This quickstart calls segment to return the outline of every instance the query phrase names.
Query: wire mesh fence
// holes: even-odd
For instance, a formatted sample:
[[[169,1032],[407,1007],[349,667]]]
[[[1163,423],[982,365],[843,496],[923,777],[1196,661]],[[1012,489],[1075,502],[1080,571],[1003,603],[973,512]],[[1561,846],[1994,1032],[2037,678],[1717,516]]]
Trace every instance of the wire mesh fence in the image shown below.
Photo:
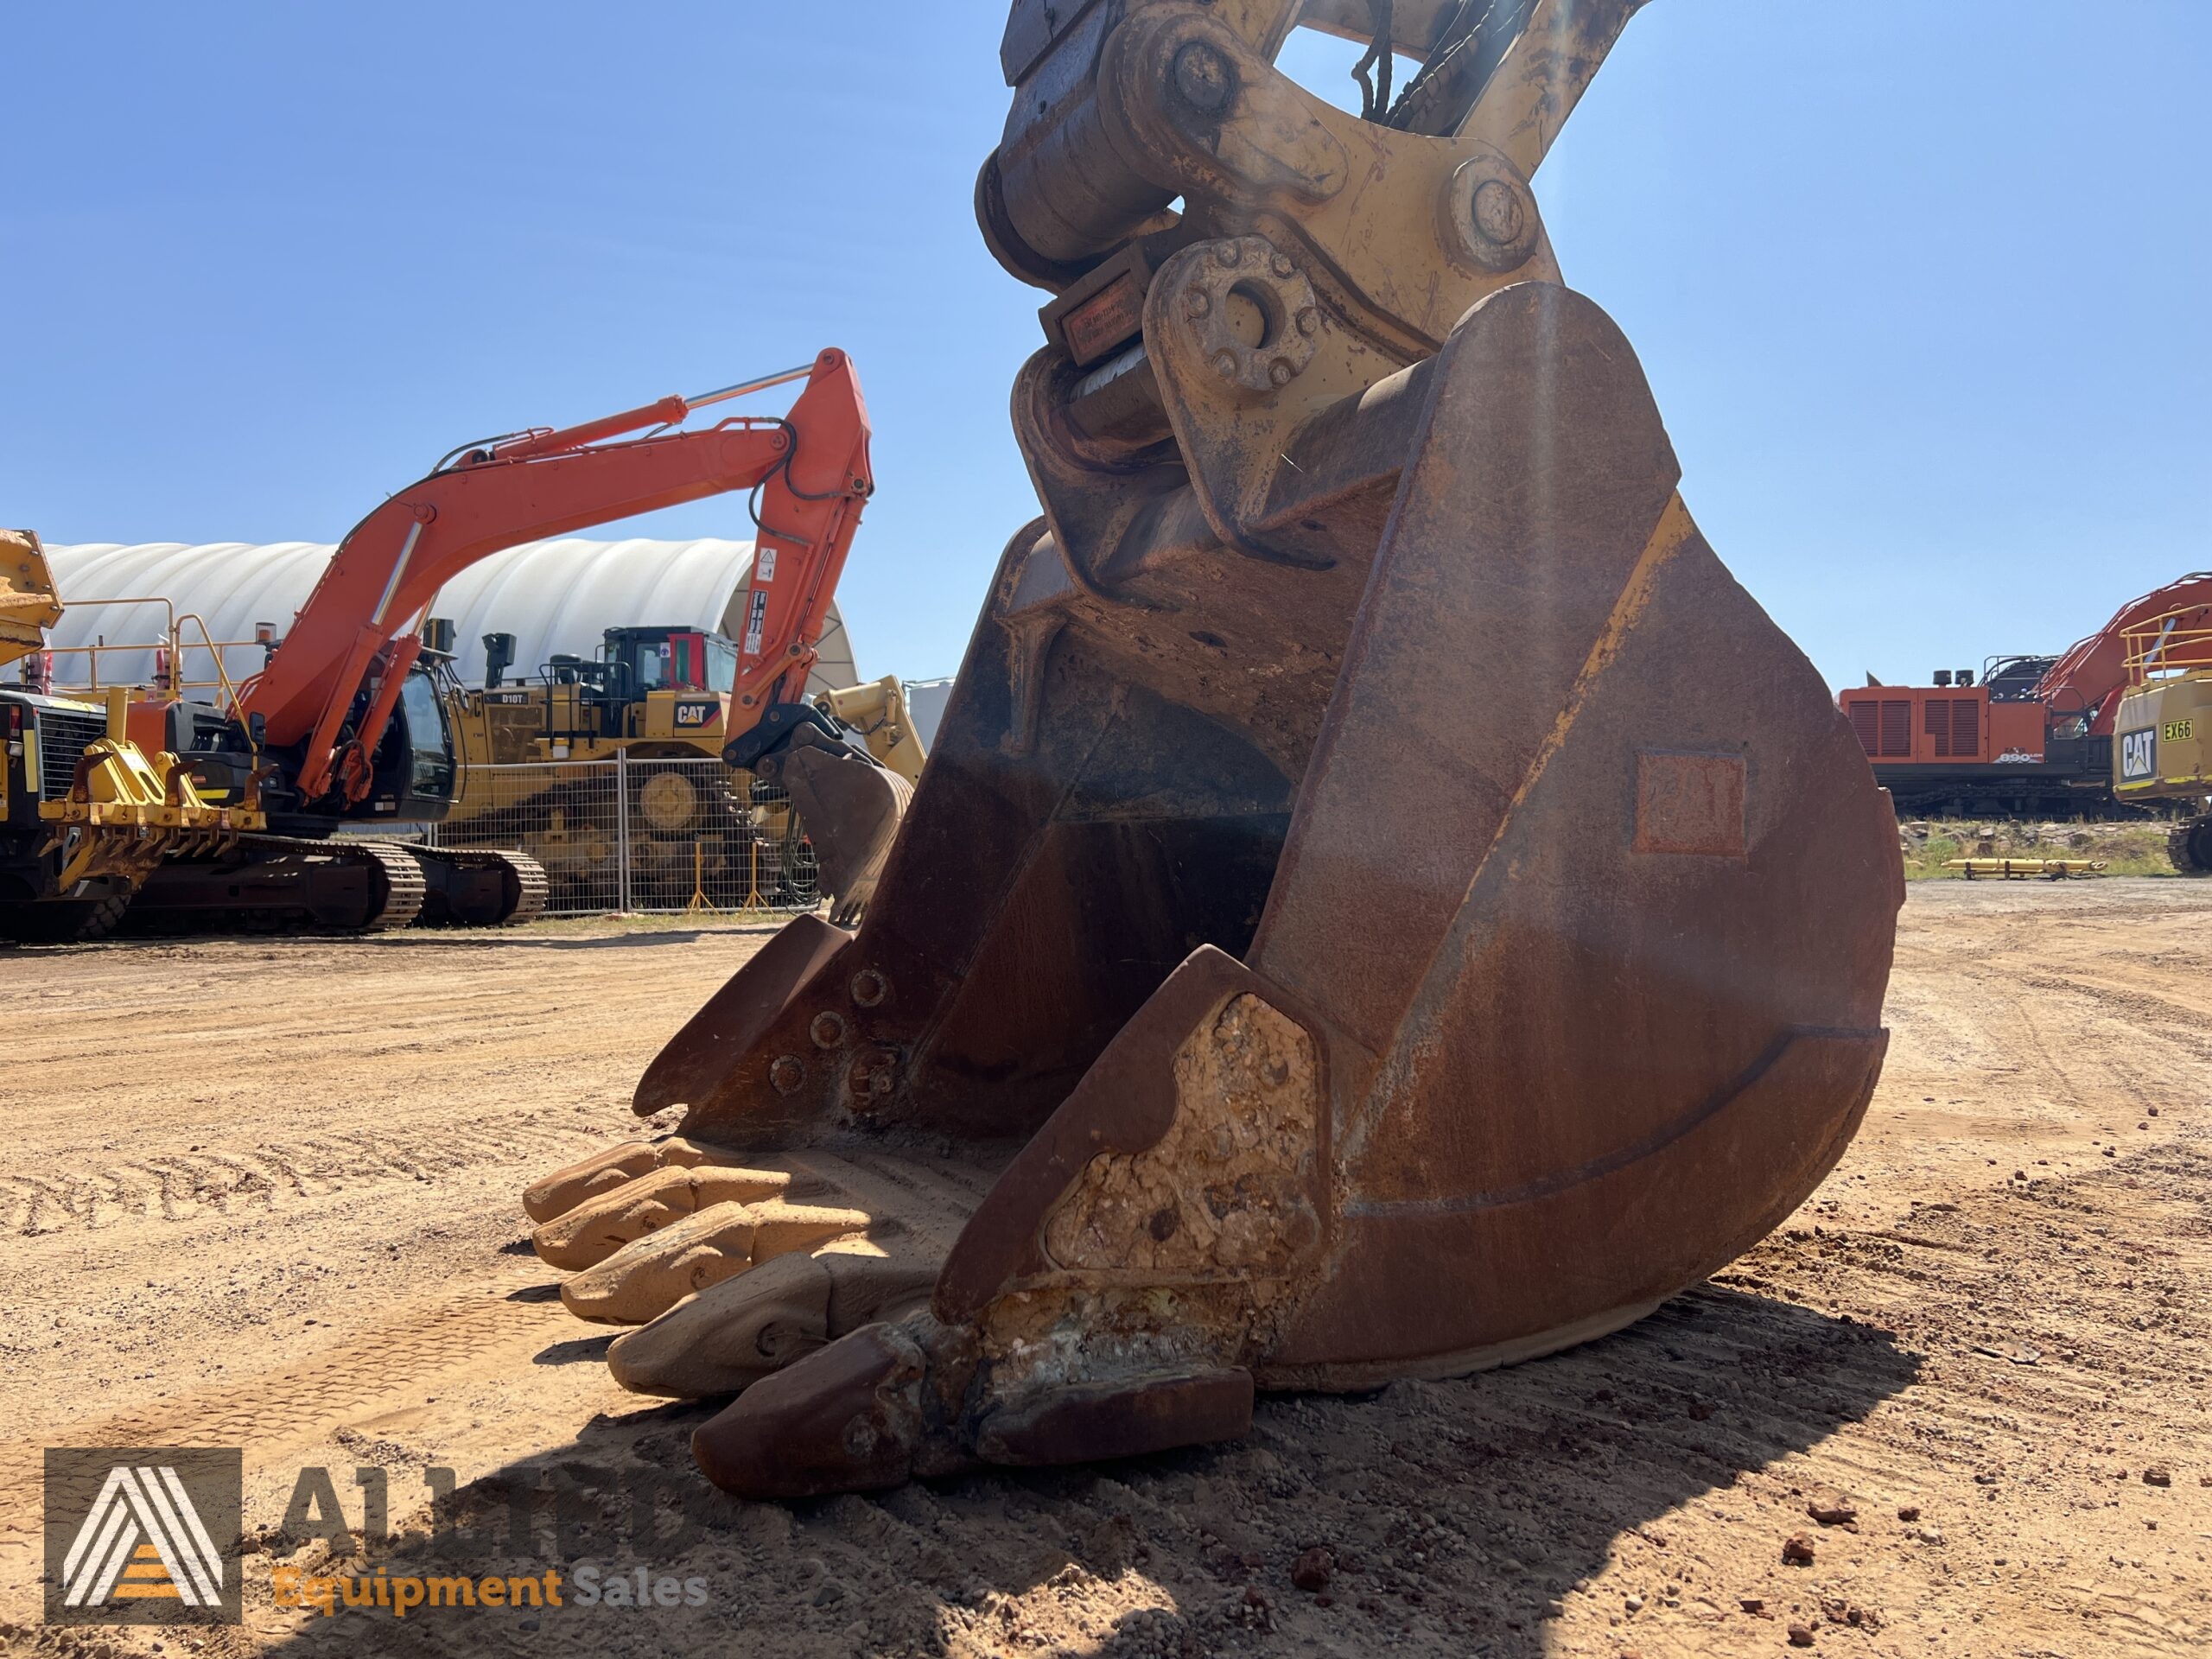
[[[550,912],[804,911],[814,908],[821,898],[813,850],[784,792],[710,759],[636,759],[620,754],[615,759],[468,767],[455,808],[430,834],[438,845],[520,849],[538,860],[548,874]]]

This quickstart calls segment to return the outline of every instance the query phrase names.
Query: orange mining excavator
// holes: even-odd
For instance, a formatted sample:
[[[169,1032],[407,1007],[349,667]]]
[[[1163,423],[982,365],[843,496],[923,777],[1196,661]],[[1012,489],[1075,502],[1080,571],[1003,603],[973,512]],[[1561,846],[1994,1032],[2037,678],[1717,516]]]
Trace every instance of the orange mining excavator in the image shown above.
[[[2110,814],[2116,806],[2113,750],[2115,716],[2121,696],[2129,690],[2128,639],[2149,624],[2171,637],[2162,656],[2156,638],[2146,642],[2162,672],[2212,665],[2212,573],[2191,573],[2126,603],[2105,625],[2057,657],[2016,655],[1990,658],[1981,670],[1936,671],[1929,687],[1871,684],[1847,690],[1838,698],[1864,751],[1900,813],[2064,817]]]
[[[801,745],[815,771],[874,771],[803,698],[817,641],[872,481],[866,408],[846,354],[829,349],[810,365],[691,398],[674,397],[564,429],[536,429],[462,447],[417,482],[397,492],[350,531],[267,664],[219,709],[151,690],[133,701],[130,735],[143,750],[175,753],[207,800],[251,805],[270,831],[198,840],[161,861],[131,901],[136,916],[304,918],[321,925],[391,929],[417,918],[485,925],[524,918],[543,903],[543,874],[527,856],[487,849],[423,847],[333,834],[341,823],[439,820],[456,791],[455,744],[425,650],[423,626],[442,584],[477,561],[514,544],[735,490],[752,490],[760,528],[733,687],[730,730],[750,765]],[[696,410],[799,379],[806,384],[785,416],[735,416],[699,429],[671,430]],[[813,800],[797,766],[785,773],[803,811]]]
[[[1015,0],[1001,51],[1013,108],[976,197],[985,241],[1010,271],[1047,291],[1042,347],[1016,378],[1013,420],[1044,512],[1007,544],[911,808],[857,931],[802,917],[764,946],[660,1052],[636,1091],[639,1113],[684,1108],[681,1135],[617,1147],[538,1182],[524,1202],[575,1312],[634,1324],[609,1350],[619,1381],[660,1394],[742,1393],[693,1438],[709,1478],[752,1497],[867,1490],[965,1467],[1064,1463],[1223,1440],[1246,1431],[1256,1389],[1355,1389],[1522,1360],[1616,1330],[1723,1265],[1789,1215],[1842,1154],[1875,1085],[1902,871],[1891,810],[1821,677],[1719,563],[1676,492],[1680,469],[1632,347],[1596,304],[1563,285],[1529,180],[1630,16],[1634,1]],[[1421,61],[1403,92],[1341,111],[1278,71],[1276,52],[1301,22]]]

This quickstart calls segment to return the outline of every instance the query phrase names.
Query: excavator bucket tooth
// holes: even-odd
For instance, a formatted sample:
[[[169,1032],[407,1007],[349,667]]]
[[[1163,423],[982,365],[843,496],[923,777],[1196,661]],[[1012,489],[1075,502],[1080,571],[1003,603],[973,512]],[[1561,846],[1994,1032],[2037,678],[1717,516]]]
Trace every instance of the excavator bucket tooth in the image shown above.
[[[788,1204],[772,1199],[753,1203],[728,1200],[712,1204],[624,1245],[563,1285],[562,1300],[574,1314],[599,1322],[639,1325],[664,1313],[685,1297],[755,1266],[842,1236],[865,1234],[873,1219],[865,1212],[831,1206]]]
[[[594,1267],[632,1243],[710,1207],[729,1205],[748,1205],[782,1197],[791,1185],[789,1176],[782,1173],[709,1165],[669,1167],[641,1177],[537,1226],[532,1233],[533,1249],[548,1264],[573,1270]]]
[[[873,1324],[899,1320],[928,1307],[943,1251],[911,1255],[889,1253],[862,1243],[782,1255],[736,1275],[714,1281],[613,1342],[608,1351],[609,1369],[619,1385],[639,1394],[690,1399],[733,1395],[826,1344]]]
[[[1326,559],[1268,559],[1209,536],[1171,487],[1123,537],[1122,592],[1078,575],[1041,524],[1011,543],[914,800],[857,932],[803,920],[745,967],[653,1067],[639,1109],[683,1103],[694,1141],[738,1149],[873,1147],[880,1173],[907,1158],[987,1185],[947,1245],[917,1240],[901,1261],[941,1262],[927,1309],[879,1289],[876,1322],[840,1334],[808,1255],[722,1280],[625,1339],[667,1377],[734,1320],[717,1381],[763,1377],[696,1435],[699,1462],[720,1484],[757,1497],[869,1489],[979,1463],[1038,1464],[1156,1450],[1241,1433],[1255,1388],[1356,1389],[1527,1359],[1615,1330],[1731,1260],[1800,1204],[1843,1152],[1876,1082],[1901,871],[1887,805],[1819,676],[1712,554],[1675,493],[1679,469],[1632,349],[1597,306],[1554,283],[1506,285],[1469,311],[1439,351],[1334,410],[1289,453],[1300,527]],[[861,1203],[880,1231],[903,1200]]]
[[[711,1149],[672,1135],[655,1142],[632,1141],[613,1147],[559,1170],[527,1187],[524,1196],[524,1213],[534,1223],[549,1222],[592,1198],[601,1197],[641,1176],[670,1167],[688,1167],[713,1160]]]
[[[569,1311],[594,1322],[643,1325],[618,1342],[608,1356],[618,1382],[638,1392],[685,1398],[734,1393],[779,1365],[853,1330],[926,1306],[947,1254],[989,1188],[997,1167],[991,1160],[856,1147],[741,1160],[673,1137],[658,1143],[632,1143],[575,1166],[531,1189],[542,1209],[565,1197],[574,1202],[536,1227],[532,1243],[549,1264],[574,1271],[561,1289]]]

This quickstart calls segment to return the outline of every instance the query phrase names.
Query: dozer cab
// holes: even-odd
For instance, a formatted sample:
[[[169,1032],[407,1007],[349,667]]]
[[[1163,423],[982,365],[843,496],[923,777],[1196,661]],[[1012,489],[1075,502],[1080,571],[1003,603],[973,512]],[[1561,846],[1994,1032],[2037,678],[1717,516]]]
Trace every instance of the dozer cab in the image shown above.
[[[1616,1330],[1727,1262],[1791,1212],[1842,1154],[1876,1083],[1901,873],[1891,812],[1820,677],[1713,556],[1676,491],[1679,467],[1631,346],[1605,313],[1561,282],[1529,180],[1632,10],[1630,0],[1376,4],[1337,0],[1017,0],[1001,51],[1013,108],[976,194],[984,238],[1006,268],[1046,290],[1045,344],[1015,379],[1013,423],[1044,511],[1007,543],[919,787],[857,931],[802,917],[761,949],[659,1054],[636,1090],[639,1113],[684,1109],[680,1135],[616,1147],[533,1186],[524,1202],[572,1310],[635,1329],[609,1351],[617,1378],[648,1393],[739,1395],[693,1440],[710,1478],[752,1497],[874,1489],[967,1466],[1062,1463],[1230,1439],[1247,1429],[1256,1389],[1356,1389],[1523,1360]],[[1300,21],[1420,60],[1408,85],[1341,112],[1284,77],[1273,59]]]

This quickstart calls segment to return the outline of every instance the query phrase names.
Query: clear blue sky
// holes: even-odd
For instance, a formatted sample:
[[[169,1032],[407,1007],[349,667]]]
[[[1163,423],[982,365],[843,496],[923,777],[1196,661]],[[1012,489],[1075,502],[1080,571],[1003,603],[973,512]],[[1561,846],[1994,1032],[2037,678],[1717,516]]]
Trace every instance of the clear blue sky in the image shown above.
[[[880,484],[842,594],[865,671],[927,676],[956,667],[1001,543],[1034,509],[1004,414],[1041,297],[1000,274],[974,231],[969,189],[1004,117],[995,0],[941,4],[230,4],[20,7],[10,13],[0,177],[0,518],[57,541],[330,539],[454,443],[486,433],[576,419],[849,347],[871,397]],[[1720,555],[1839,685],[2066,643],[2133,594],[2212,561],[2212,307],[2208,307],[2212,8],[2197,0],[1969,0],[1838,5],[1766,0],[1657,0],[1636,19],[1537,181],[1567,277],[1614,313],[1639,348],[1686,467],[1685,494]],[[649,534],[747,534],[742,503],[724,499],[657,517]],[[1286,62],[1338,91],[1335,43],[1317,42]]]

